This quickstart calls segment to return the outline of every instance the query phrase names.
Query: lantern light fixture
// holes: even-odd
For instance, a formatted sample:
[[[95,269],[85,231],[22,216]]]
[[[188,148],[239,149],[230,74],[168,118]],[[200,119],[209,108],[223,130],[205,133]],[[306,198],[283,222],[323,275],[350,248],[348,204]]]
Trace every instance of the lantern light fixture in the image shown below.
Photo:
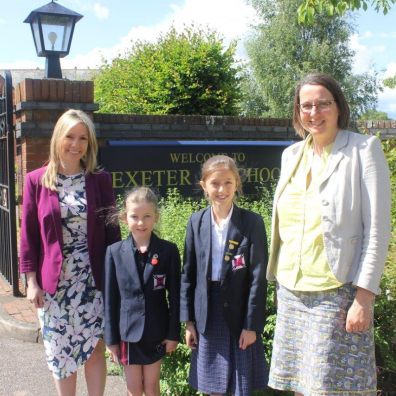
[[[52,0],[51,2],[31,12],[23,22],[30,24],[37,54],[40,57],[46,57],[45,78],[62,78],[62,73],[60,65],[60,58],[68,55],[69,53],[75,25],[83,16],[56,3]]]

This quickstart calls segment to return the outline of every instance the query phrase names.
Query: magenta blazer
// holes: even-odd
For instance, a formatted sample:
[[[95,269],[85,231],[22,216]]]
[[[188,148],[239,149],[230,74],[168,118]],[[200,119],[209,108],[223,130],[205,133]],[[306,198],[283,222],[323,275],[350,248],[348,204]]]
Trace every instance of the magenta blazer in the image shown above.
[[[23,197],[21,232],[19,265],[21,273],[36,272],[37,280],[43,290],[52,294],[56,291],[63,261],[62,249],[63,243],[60,207],[57,192],[41,186],[41,178],[45,170],[45,166],[26,174]],[[101,170],[100,172],[86,175],[87,227],[88,249],[92,271],[96,286],[100,291],[102,287],[102,276],[106,247],[111,244],[120,240],[120,231],[118,226],[106,225],[103,208],[108,208],[115,205],[115,199],[110,174]]]

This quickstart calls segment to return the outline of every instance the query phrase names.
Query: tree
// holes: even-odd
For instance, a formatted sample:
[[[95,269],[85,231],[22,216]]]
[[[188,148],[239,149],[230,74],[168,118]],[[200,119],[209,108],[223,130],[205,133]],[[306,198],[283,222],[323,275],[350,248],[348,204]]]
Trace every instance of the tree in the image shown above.
[[[356,117],[367,109],[375,107],[377,96],[378,86],[376,74],[352,75],[352,65],[354,53],[349,47],[348,42],[353,30],[345,17],[335,17],[331,18],[324,14],[315,14],[315,24],[308,26],[298,24],[297,11],[300,0],[251,0],[262,22],[254,29],[254,34],[248,41],[246,45],[250,61],[251,75],[257,82],[262,95],[269,110],[262,109],[261,113],[256,115],[276,117],[291,117],[292,113],[293,96],[296,83],[309,72],[315,71],[329,73],[341,84],[350,104],[353,116]]]
[[[383,82],[384,86],[385,86],[392,89],[396,88],[396,74],[395,76],[384,79]]]
[[[140,41],[134,44],[125,56],[119,56],[110,63],[104,63],[95,79],[95,101],[100,104],[100,112],[110,112],[144,114],[195,114],[234,115],[238,114],[238,104],[240,96],[239,79],[238,75],[239,69],[234,60],[236,43],[231,43],[228,48],[224,48],[223,40],[214,32],[189,27],[179,34],[173,27],[154,43]]]
[[[365,0],[303,0],[298,9],[299,23],[312,24],[315,16],[317,14],[325,13],[330,16],[342,16],[348,11],[353,11],[361,9],[367,10],[369,2],[377,12],[381,11],[386,15],[390,9],[392,4],[396,3],[396,0],[371,0],[370,2]]]
[[[385,112],[379,111],[375,109],[370,109],[368,110],[360,116],[359,120],[362,121],[368,121],[366,120],[372,121],[376,120],[380,121],[385,120],[389,120],[388,114]]]

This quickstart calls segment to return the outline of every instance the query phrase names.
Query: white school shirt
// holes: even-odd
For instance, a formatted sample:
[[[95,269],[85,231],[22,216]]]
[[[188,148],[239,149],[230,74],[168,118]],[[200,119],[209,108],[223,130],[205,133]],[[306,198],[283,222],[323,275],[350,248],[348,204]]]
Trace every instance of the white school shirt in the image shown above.
[[[211,208],[211,213],[212,233],[211,237],[212,257],[212,262],[211,281],[221,281],[221,269],[223,260],[224,252],[225,241],[227,236],[230,219],[232,215],[233,210],[233,206],[232,206],[227,217],[225,219],[221,220],[219,225],[216,223],[213,212],[213,208]]]

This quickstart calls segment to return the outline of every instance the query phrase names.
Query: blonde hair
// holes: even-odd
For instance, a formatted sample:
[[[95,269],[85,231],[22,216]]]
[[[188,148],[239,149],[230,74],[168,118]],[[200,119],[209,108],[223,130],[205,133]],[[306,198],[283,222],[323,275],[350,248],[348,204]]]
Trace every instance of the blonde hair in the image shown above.
[[[159,215],[159,201],[157,196],[150,188],[146,187],[137,187],[126,192],[123,207],[120,212],[120,217],[125,217],[128,206],[128,204],[135,203],[135,204],[145,202],[153,205],[154,211],[157,216]]]
[[[215,155],[206,160],[202,166],[201,173],[201,182],[205,182],[206,179],[214,172],[220,170],[228,170],[232,172],[235,178],[236,182],[236,189],[238,194],[242,194],[242,184],[240,174],[237,166],[235,162],[231,157],[224,155]]]
[[[81,160],[81,164],[84,169],[85,173],[90,173],[94,172],[97,166],[97,155],[98,147],[94,125],[90,117],[84,112],[80,110],[70,109],[61,115],[54,128],[50,143],[50,152],[46,170],[41,179],[42,186],[54,191],[56,190],[56,179],[60,161],[59,153],[59,149],[61,141],[72,128],[81,123],[85,125],[88,133],[88,145],[86,154]]]

